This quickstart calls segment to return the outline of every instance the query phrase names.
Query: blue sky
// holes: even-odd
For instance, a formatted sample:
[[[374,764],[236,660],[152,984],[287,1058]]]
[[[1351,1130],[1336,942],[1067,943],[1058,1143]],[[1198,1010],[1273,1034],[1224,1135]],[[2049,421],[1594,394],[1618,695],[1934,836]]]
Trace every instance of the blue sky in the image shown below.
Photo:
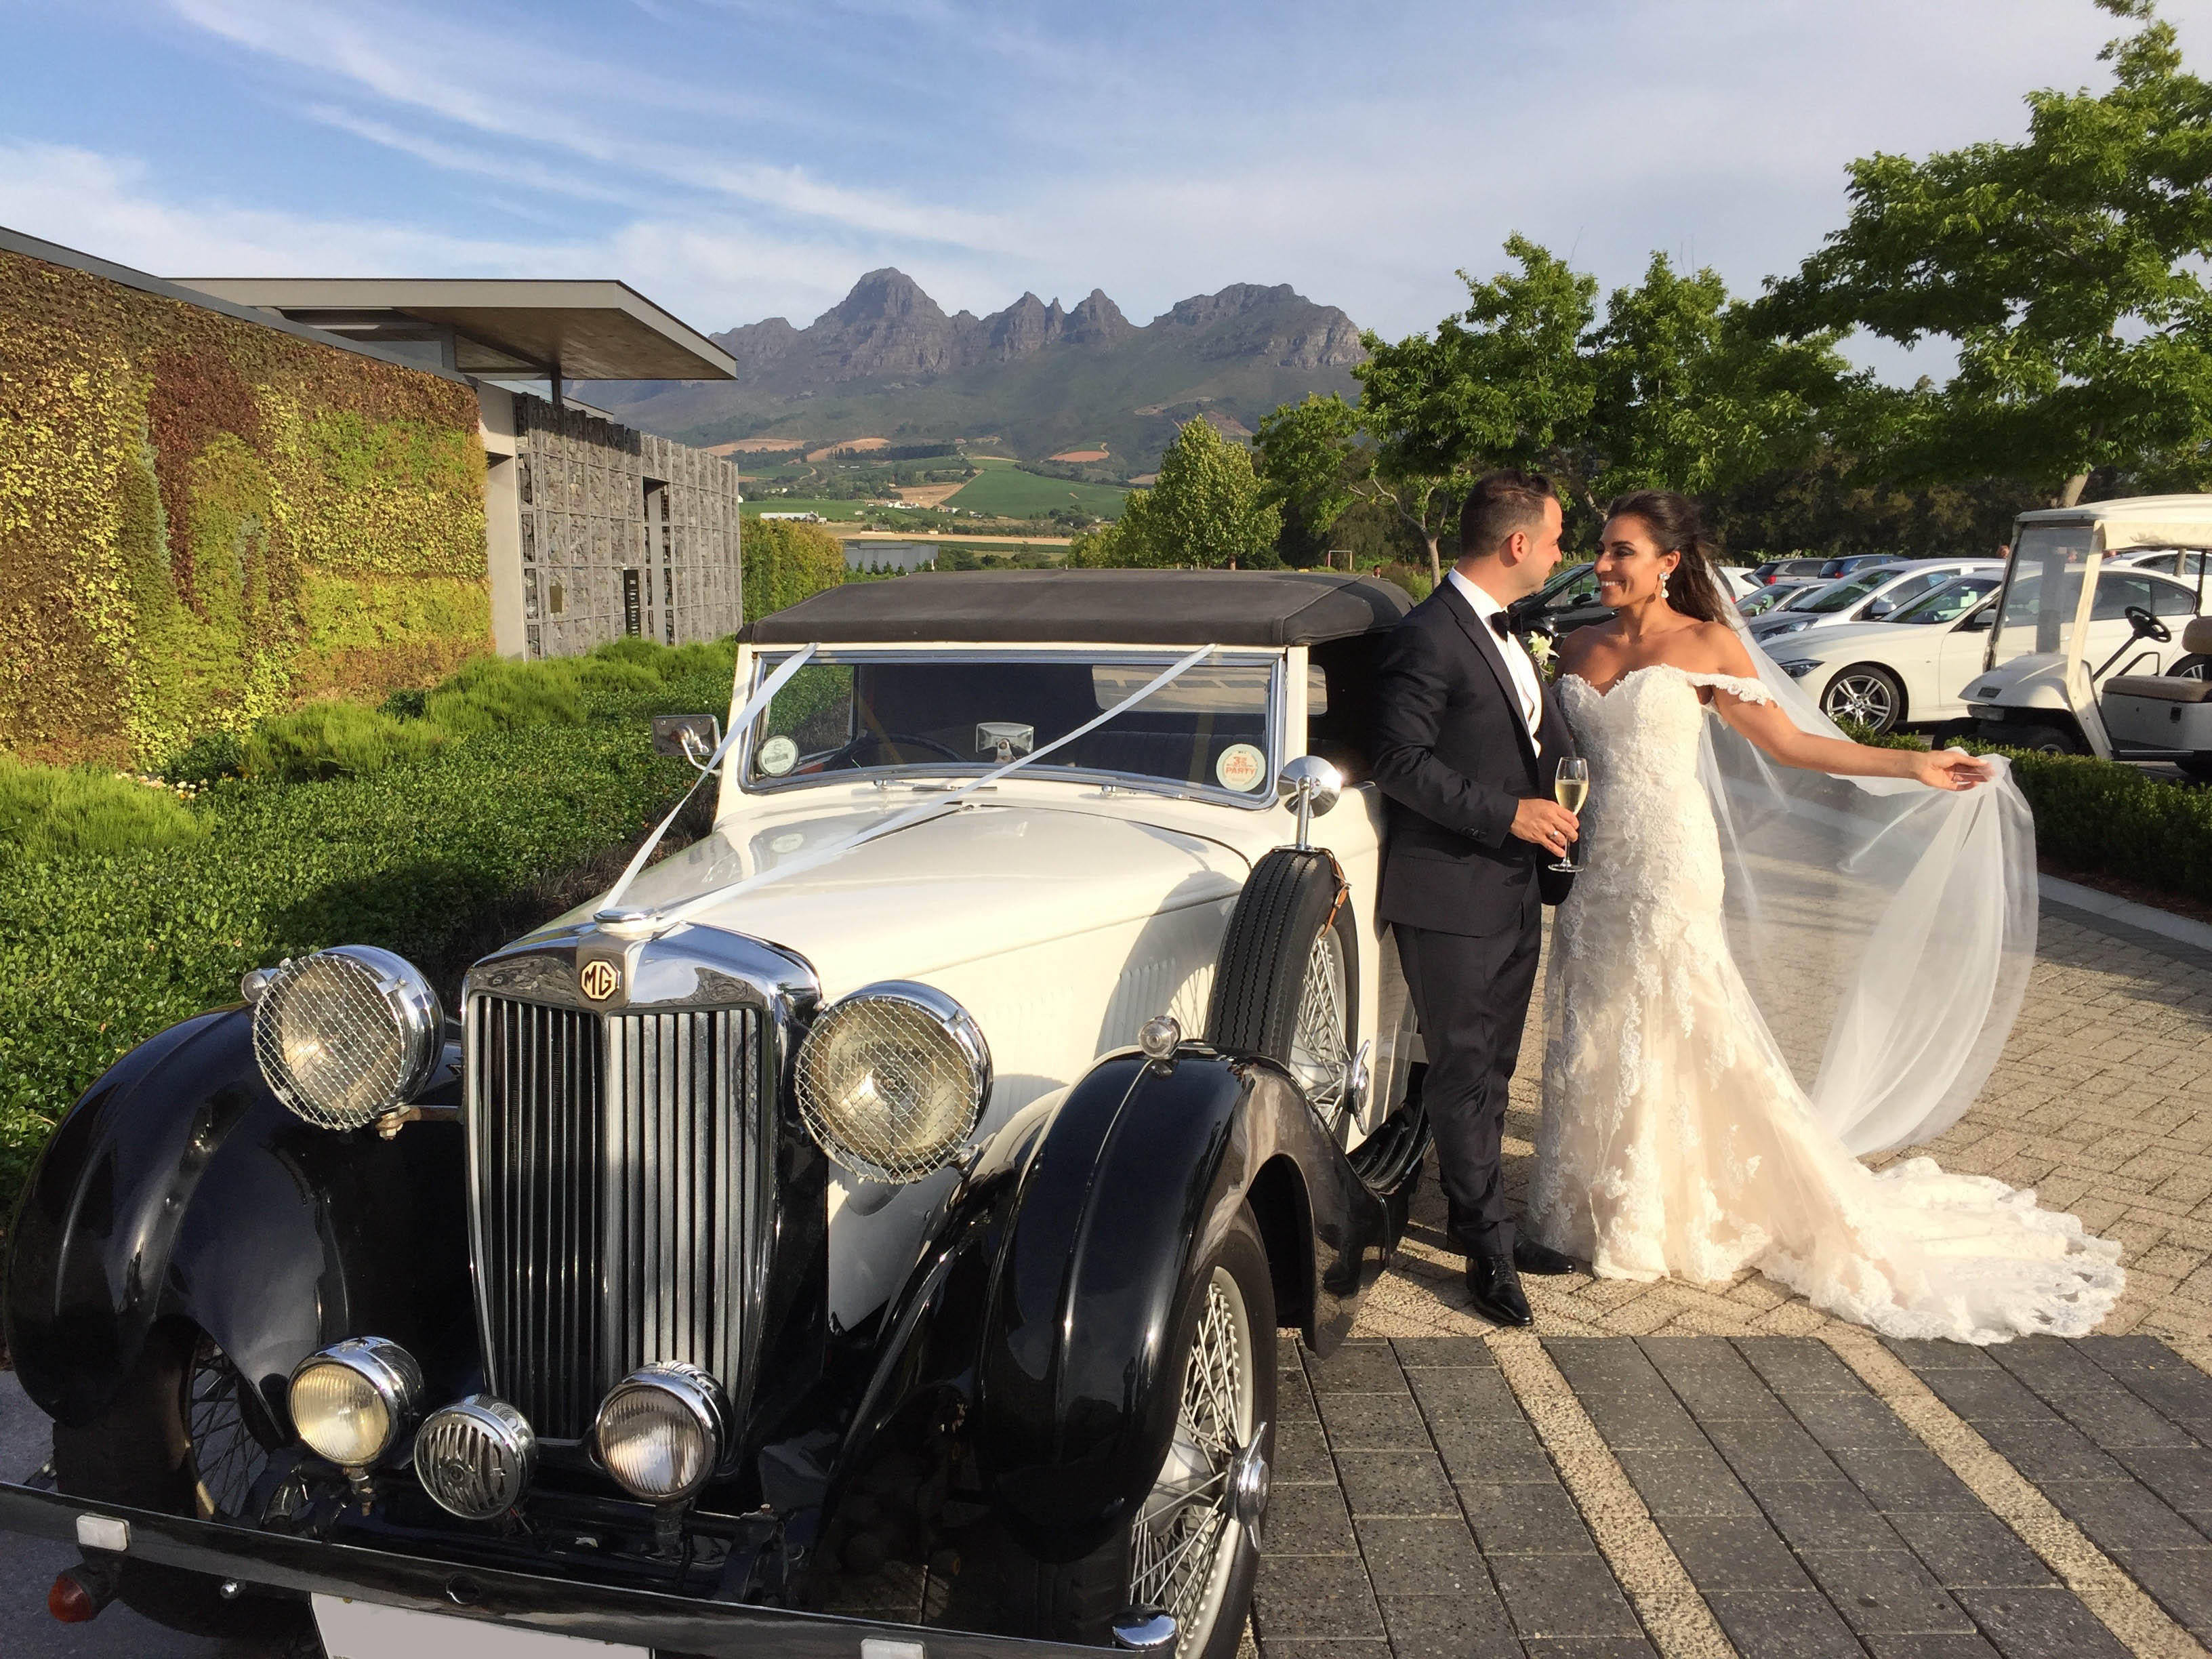
[[[1613,283],[1633,279],[1655,246],[1718,270],[1740,290],[1794,265],[1842,216],[1844,164],[1877,148],[1911,154],[2021,132],[2027,88],[2105,84],[2095,50],[2119,25],[2084,0],[1568,0],[1547,5],[1218,3],[970,5],[957,0],[0,0],[0,223],[167,275],[617,276],[709,331],[781,313],[803,325],[876,265],[906,269],[949,309],[996,310],[1027,289],[1071,303],[1098,285],[1141,323],[1180,298],[1237,281],[1285,283],[1392,335],[1430,325],[1462,295],[1454,269],[1495,270],[1505,234],[1520,228]],[[2212,70],[2212,0],[2166,0],[2196,66]]]

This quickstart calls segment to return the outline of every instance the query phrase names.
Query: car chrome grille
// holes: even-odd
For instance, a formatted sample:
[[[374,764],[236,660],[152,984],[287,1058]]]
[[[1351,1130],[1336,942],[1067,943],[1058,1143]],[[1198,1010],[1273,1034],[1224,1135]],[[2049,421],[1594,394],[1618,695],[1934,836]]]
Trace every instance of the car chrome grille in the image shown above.
[[[714,1373],[741,1410],[748,1392],[774,1170],[770,1131],[761,1109],[762,1014],[742,1007],[600,1014],[477,994],[467,1008],[468,1103],[477,1235],[477,1287],[492,1391],[519,1407],[542,1437],[580,1438],[610,1386],[641,1364],[674,1359]]]

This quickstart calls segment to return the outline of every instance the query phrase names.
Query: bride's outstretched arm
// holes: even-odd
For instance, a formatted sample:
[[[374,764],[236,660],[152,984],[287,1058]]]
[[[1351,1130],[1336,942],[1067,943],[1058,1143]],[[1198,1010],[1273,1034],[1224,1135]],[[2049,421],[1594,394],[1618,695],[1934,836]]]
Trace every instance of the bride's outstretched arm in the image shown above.
[[[1914,779],[1931,787],[1956,791],[1970,790],[1992,775],[1990,767],[1962,751],[1876,748],[1804,732],[1775,703],[1736,696],[1723,687],[1713,688],[1714,708],[1724,721],[1776,761],[1787,766],[1841,776],[1873,776]],[[1757,672],[1746,648],[1732,631],[1715,624],[1707,630],[1723,660],[1721,673],[1756,683]]]

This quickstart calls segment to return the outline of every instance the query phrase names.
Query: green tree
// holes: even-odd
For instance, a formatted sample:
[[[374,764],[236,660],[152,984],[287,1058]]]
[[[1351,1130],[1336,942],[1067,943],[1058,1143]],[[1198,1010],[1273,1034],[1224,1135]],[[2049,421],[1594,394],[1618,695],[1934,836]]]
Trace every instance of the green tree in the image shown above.
[[[1162,457],[1156,485],[1148,491],[1132,492],[1108,540],[1116,562],[1164,567],[1231,568],[1272,564],[1281,520],[1278,507],[1265,498],[1249,453],[1201,418],[1185,422]]]
[[[1881,422],[1869,428],[1887,471],[1901,479],[1959,479],[2008,474],[2041,480],[2070,506],[2098,466],[2203,479],[2212,468],[2212,309],[2203,265],[2212,249],[2212,84],[2185,70],[2175,33],[2149,0],[2098,0],[2102,9],[2139,26],[2103,49],[2114,81],[2106,92],[2040,90],[2029,95],[2029,136],[2018,144],[1983,143],[1916,161],[1881,153],[1851,165],[1850,221],[1760,304],[1767,325],[1796,337],[1854,326],[1905,344],[1937,337],[1957,343],[1959,370],[1944,386],[1923,386],[1881,400]]]
[[[1587,441],[1597,466],[1593,494],[1605,497],[1632,489],[1666,488],[1698,495],[1729,489],[1761,474],[1806,462],[1820,447],[1824,417],[1857,388],[1827,331],[1778,342],[1753,323],[1751,307],[1729,298],[1721,276],[1709,268],[1678,275],[1663,252],[1653,254],[1641,286],[1613,290],[1605,320],[1584,337],[1595,391]]]
[[[823,588],[841,584],[847,576],[843,543],[823,526],[787,520],[765,521],[748,516],[740,526],[743,613],[747,622],[785,608]]]

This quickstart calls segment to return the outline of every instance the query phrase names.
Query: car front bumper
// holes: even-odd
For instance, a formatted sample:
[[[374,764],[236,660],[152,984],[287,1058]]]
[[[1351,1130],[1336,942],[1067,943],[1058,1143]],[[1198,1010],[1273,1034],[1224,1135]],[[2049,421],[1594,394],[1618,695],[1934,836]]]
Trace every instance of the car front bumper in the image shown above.
[[[125,1543],[122,1551],[86,1550],[88,1557],[147,1562],[234,1581],[247,1592],[335,1598],[562,1637],[710,1659],[1097,1659],[1097,1648],[695,1599],[445,1562],[383,1550],[224,1526],[0,1483],[0,1528],[70,1544],[82,1544],[88,1531]],[[126,1535],[100,1522],[125,1522]]]

